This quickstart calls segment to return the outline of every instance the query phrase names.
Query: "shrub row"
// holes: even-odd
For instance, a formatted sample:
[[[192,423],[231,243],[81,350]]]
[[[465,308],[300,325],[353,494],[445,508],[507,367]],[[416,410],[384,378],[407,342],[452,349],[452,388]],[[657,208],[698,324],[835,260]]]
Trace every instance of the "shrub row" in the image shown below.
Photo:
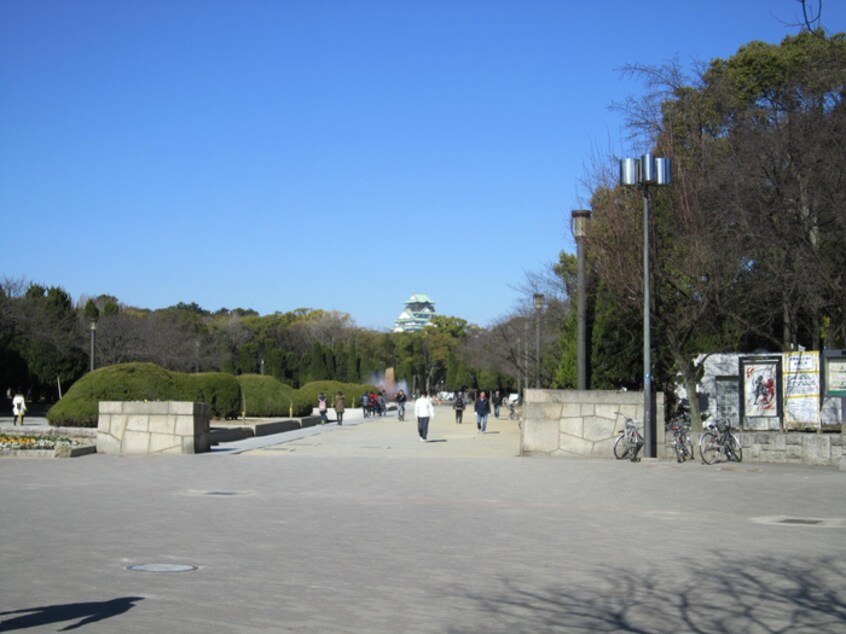
[[[364,392],[377,390],[376,385],[352,384],[333,381],[318,381],[309,383],[296,390],[272,377],[252,374],[238,376],[244,400],[244,410],[247,416],[267,417],[276,416],[288,416],[289,412],[298,417],[310,415],[317,405],[319,392],[325,394],[331,406],[338,391],[344,394],[346,407],[357,407],[359,395]]]
[[[235,418],[240,410],[240,387],[235,377],[224,373],[209,373],[191,374],[168,371],[151,363],[129,363],[101,368],[87,374],[74,384],[64,397],[47,411],[47,418],[51,425],[90,427],[97,427],[99,401],[198,401],[208,403],[215,418]]]
[[[51,425],[62,426],[97,427],[99,401],[196,401],[209,403],[213,417],[220,419],[235,418],[244,413],[249,416],[266,417],[294,415],[298,417],[310,415],[317,402],[318,393],[325,392],[331,404],[337,391],[345,393],[347,407],[355,406],[359,395],[365,391],[376,390],[375,386],[325,381],[310,383],[297,390],[269,376],[255,375],[234,376],[226,373],[209,373],[191,374],[168,371],[151,363],[128,363],[101,368],[87,374],[74,384],[64,397],[48,411],[47,418]]]

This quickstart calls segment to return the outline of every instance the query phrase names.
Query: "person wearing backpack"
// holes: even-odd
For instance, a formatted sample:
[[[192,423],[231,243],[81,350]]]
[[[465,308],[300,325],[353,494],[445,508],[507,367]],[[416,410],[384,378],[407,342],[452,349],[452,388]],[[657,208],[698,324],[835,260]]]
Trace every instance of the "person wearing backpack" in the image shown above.
[[[463,418],[463,413],[465,406],[464,395],[462,391],[459,391],[456,395],[455,400],[453,404],[453,408],[455,411],[455,420],[456,424],[462,424]]]

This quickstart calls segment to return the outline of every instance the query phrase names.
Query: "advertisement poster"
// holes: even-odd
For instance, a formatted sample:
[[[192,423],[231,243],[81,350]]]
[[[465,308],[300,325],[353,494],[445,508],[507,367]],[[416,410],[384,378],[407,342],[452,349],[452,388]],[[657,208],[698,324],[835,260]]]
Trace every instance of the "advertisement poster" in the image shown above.
[[[826,359],[826,384],[828,396],[835,396],[846,397],[846,357],[836,357],[832,356]]]
[[[784,388],[785,422],[786,427],[818,428],[820,424],[819,410],[820,398],[820,379],[819,356],[817,352],[792,352],[784,354]]]
[[[741,420],[743,428],[751,430],[776,430],[782,427],[783,386],[781,372],[784,358],[780,355],[761,357],[740,357],[739,364]]]

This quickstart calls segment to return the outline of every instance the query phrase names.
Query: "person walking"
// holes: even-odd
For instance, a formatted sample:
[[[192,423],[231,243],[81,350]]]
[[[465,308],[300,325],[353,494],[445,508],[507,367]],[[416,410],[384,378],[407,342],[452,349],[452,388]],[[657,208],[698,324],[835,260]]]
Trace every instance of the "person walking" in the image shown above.
[[[24,417],[27,409],[25,399],[20,390],[17,390],[12,400],[12,408],[15,419],[14,425],[18,425],[23,426],[24,422]]]
[[[337,416],[337,425],[342,425],[345,406],[344,396],[342,391],[338,391],[335,396],[333,405]]]
[[[500,390],[497,389],[492,397],[492,402],[494,410],[494,414],[495,418],[499,418],[503,399]]]
[[[407,397],[401,388],[396,396],[397,407],[398,417],[398,421],[405,421],[405,409],[406,405]]]
[[[414,405],[414,412],[418,422],[418,433],[421,441],[426,443],[428,434],[428,428],[430,420],[434,417],[434,410],[432,402],[428,395],[426,390],[422,390]]]
[[[461,391],[457,392],[455,400],[453,404],[453,408],[455,411],[455,424],[462,424],[463,420],[463,412],[465,408],[464,393]]]
[[[325,423],[328,422],[328,418],[327,414],[328,406],[327,400],[325,394],[321,392],[318,397],[318,409],[320,417],[321,425],[327,424]]]
[[[475,401],[474,408],[476,415],[477,432],[482,434],[486,433],[487,420],[491,410],[490,405],[490,401],[487,399],[485,391],[480,391],[478,399]]]

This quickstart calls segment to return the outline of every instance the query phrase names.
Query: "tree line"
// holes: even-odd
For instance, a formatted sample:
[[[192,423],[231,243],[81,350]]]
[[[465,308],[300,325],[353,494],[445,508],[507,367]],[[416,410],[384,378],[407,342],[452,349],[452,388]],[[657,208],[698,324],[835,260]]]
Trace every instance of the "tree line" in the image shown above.
[[[402,333],[382,332],[357,327],[347,313],[304,308],[266,315],[242,308],[208,311],[194,303],[181,303],[164,309],[152,310],[125,305],[112,295],[84,298],[75,304],[63,288],[19,280],[0,281],[0,380],[6,388],[26,390],[31,398],[55,400],[89,369],[92,326],[95,367],[138,361],[148,361],[169,370],[184,372],[220,371],[235,374],[267,374],[295,388],[316,380],[379,384],[384,381],[387,368],[392,368],[395,381],[409,390],[514,389],[525,379],[518,375],[535,359],[512,360],[496,329],[483,329],[460,318],[438,315],[423,332]],[[556,341],[554,320],[544,326],[544,341]]]

